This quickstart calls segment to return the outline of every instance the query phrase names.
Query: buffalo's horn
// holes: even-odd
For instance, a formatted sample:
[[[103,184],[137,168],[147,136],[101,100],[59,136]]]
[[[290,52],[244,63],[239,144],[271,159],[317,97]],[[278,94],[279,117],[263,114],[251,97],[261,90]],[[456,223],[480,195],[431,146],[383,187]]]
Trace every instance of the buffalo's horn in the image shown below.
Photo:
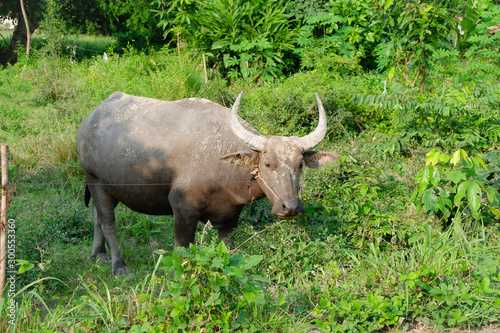
[[[304,151],[308,151],[319,145],[324,138],[326,134],[327,128],[327,119],[325,111],[321,100],[318,94],[316,93],[317,100],[319,112],[319,122],[317,128],[311,133],[305,136],[300,138],[299,145]]]
[[[244,127],[239,120],[237,115],[240,102],[243,93],[241,91],[233,105],[230,117],[230,125],[233,132],[239,139],[241,141],[248,146],[253,150],[260,151],[265,148],[263,143],[264,137],[257,134],[251,132]]]

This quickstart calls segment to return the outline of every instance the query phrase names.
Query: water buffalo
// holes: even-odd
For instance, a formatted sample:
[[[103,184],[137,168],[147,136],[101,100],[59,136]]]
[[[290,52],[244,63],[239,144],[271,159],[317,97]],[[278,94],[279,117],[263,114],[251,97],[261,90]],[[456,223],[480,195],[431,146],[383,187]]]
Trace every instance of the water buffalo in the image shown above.
[[[175,240],[178,245],[186,247],[193,242],[198,221],[209,221],[218,231],[219,239],[230,241],[229,233],[237,226],[239,214],[246,203],[266,196],[273,205],[271,213],[281,218],[294,218],[303,210],[298,194],[300,178],[303,165],[314,168],[337,161],[339,157],[332,153],[311,150],[323,140],[327,129],[326,115],[320,97],[316,94],[319,111],[319,124],[313,132],[303,137],[263,136],[237,115],[242,93],[237,98],[231,110],[208,100],[199,98],[191,98],[175,101],[164,101],[114,92],[83,120],[78,130],[77,139],[78,155],[87,180],[86,205],[92,196],[94,212],[94,240],[91,254],[95,259],[108,260],[105,244],[110,248],[113,275],[126,275],[130,273],[121,255],[117,242],[114,209],[119,202],[140,213],[156,215],[173,215],[175,223]]]

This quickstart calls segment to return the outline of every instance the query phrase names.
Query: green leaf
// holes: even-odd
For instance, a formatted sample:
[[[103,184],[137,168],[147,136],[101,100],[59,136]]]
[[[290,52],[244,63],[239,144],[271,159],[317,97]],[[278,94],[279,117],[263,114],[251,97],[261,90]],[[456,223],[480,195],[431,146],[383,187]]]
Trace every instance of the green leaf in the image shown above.
[[[16,260],[17,264],[15,265],[19,265],[18,274],[21,274],[26,272],[34,268],[35,266],[34,264],[26,260],[20,259],[18,259]]]
[[[458,185],[457,192],[454,199],[454,204],[459,204],[465,195],[467,189],[468,183],[469,182],[463,182]]]
[[[445,215],[448,214],[449,214],[450,210],[451,209],[453,204],[449,198],[449,192],[446,192],[442,191],[436,203],[439,208]]]
[[[360,189],[360,192],[363,197],[366,196],[368,189],[368,183],[364,183],[364,185],[363,183]]]
[[[467,32],[468,32],[472,31],[475,26],[480,15],[478,11],[471,8],[467,8],[464,16],[461,23],[461,30]]]
[[[450,159],[449,156],[441,152],[436,150],[437,149],[433,149],[427,153],[425,161],[426,163],[426,165],[435,165],[439,162],[445,162],[445,163]]]
[[[214,304],[220,304],[220,294],[219,292],[216,292],[212,293],[208,300],[205,302],[204,306],[210,306]],[[173,314],[172,317],[174,317]]]
[[[455,171],[451,170],[451,171],[446,172],[446,178],[451,180],[454,184],[457,184],[461,182],[462,181],[466,181],[467,179],[467,173],[463,171]]]
[[[200,295],[200,290],[198,285],[193,285],[190,290],[192,291],[190,292],[194,295]]]
[[[487,277],[486,277],[482,280],[481,284],[481,288],[486,292],[491,292],[492,290],[490,288],[490,282],[491,282],[489,278]]]
[[[498,192],[495,188],[491,187],[486,189],[485,190],[489,203],[493,205],[494,206],[499,206],[500,202],[499,201],[499,196]]]
[[[253,267],[259,264],[262,260],[263,259],[263,255],[254,255],[247,258],[246,259],[242,268],[243,272],[244,271]]]
[[[500,210],[494,207],[488,206],[488,207],[492,213],[497,217],[495,218],[500,218]]]
[[[469,160],[467,152],[461,149],[458,149],[453,155],[450,161],[455,167],[461,159]]]
[[[424,191],[422,199],[422,202],[424,206],[424,209],[428,211],[431,210],[436,210],[436,204],[435,206],[436,197],[432,189],[429,189]]]
[[[395,74],[395,68],[394,66],[392,67],[388,70],[387,79],[387,81],[390,83],[392,80]]]
[[[393,1],[394,0],[387,0],[383,3],[384,11],[387,11],[390,6],[392,5]]]
[[[469,182],[469,184],[467,188],[467,200],[469,204],[469,205],[473,211],[478,211],[481,206],[481,202],[480,198],[481,190],[480,185],[475,182]]]
[[[488,168],[483,160],[478,156],[473,156],[475,157],[470,157],[470,158],[473,163],[475,168],[481,168],[485,170],[488,170]]]
[[[231,276],[235,276],[239,279],[241,279],[245,276],[244,275],[242,271],[239,267],[235,266],[228,266],[226,269],[227,274]]]
[[[251,303],[254,301],[257,295],[256,293],[251,291],[249,291],[245,292],[245,295],[244,295],[247,302],[248,303],[250,304]]]
[[[438,169],[432,166],[429,167],[430,175],[430,180],[433,185],[437,187],[441,184],[439,184],[441,178],[440,175],[440,173]]]
[[[416,184],[419,185],[419,189],[418,194],[419,197],[422,196],[423,192],[427,187],[430,181],[430,177],[431,173],[429,167],[425,166],[426,167],[422,168],[416,178]]]
[[[280,295],[278,299],[278,306],[282,306],[286,303],[286,299],[284,295]],[[324,301],[323,297],[320,301],[322,300]]]

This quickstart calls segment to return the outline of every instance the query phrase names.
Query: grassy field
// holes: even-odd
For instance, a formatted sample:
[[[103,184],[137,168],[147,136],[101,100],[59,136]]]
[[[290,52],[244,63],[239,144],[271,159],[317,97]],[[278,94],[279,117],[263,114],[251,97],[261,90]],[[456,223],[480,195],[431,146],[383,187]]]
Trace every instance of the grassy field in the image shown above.
[[[498,145],[478,128],[468,134],[478,149],[464,140],[454,145],[459,128],[451,134],[424,130],[435,125],[436,114],[429,116],[416,138],[408,139],[409,125],[401,126],[402,108],[388,106],[381,96],[386,75],[357,72],[301,72],[284,80],[268,83],[228,82],[216,73],[205,85],[201,59],[178,55],[167,50],[146,54],[131,50],[114,53],[112,40],[95,47],[93,41],[70,43],[93,51],[75,56],[64,47],[63,55],[55,57],[49,45],[34,52],[32,56],[0,71],[0,141],[10,145],[11,202],[8,215],[16,224],[16,264],[15,296],[0,301],[0,332],[153,332],[174,331],[357,332],[406,329],[417,326],[440,330],[500,325],[500,231],[495,209],[499,203],[488,199],[498,187]],[[342,158],[339,164],[305,172],[303,194],[305,213],[295,221],[279,221],[271,217],[268,199],[247,205],[241,217],[233,251],[215,242],[217,232],[201,224],[196,235],[197,244],[179,256],[173,250],[173,218],[141,215],[121,206],[116,209],[119,241],[123,256],[134,273],[135,280],[112,278],[110,264],[90,261],[93,230],[91,209],[83,205],[84,179],[76,156],[76,129],[83,118],[116,89],[131,94],[169,100],[201,96],[230,107],[237,94],[243,89],[242,116],[264,134],[303,135],[316,125],[314,91],[321,95],[329,118],[329,133],[319,149],[336,151]],[[415,114],[445,95],[448,106],[473,115],[488,111],[488,115],[474,120],[479,125],[500,114],[499,89],[482,90],[482,84],[457,80],[446,86],[442,78],[429,78],[431,89],[421,96],[395,82],[388,84],[389,96],[403,96],[415,103]],[[470,76],[467,71],[483,61],[482,68],[490,68],[486,59],[468,60],[468,70],[458,62],[440,62],[447,70],[445,79]],[[481,79],[496,88],[497,73]],[[10,299],[15,303],[14,317],[10,317]],[[466,88],[470,92],[463,101],[461,91]],[[453,206],[446,210],[446,200],[453,200]],[[378,96],[367,102],[363,96]],[[465,191],[460,199],[458,186]]]

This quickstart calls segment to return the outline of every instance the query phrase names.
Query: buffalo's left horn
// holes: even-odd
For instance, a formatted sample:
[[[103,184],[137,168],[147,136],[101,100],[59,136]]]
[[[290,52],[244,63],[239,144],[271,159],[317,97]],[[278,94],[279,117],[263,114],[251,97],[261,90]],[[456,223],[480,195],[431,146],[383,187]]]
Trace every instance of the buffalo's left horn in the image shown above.
[[[241,141],[252,149],[257,151],[261,151],[264,147],[263,141],[264,137],[260,135],[251,132],[244,127],[240,122],[237,115],[240,102],[243,93],[241,91],[233,105],[230,117],[230,127],[234,133],[239,139]]]
[[[305,136],[300,138],[299,145],[304,151],[308,151],[314,148],[319,145],[324,138],[326,134],[327,128],[327,120],[326,113],[323,106],[322,102],[318,94],[316,93],[317,100],[319,112],[319,122],[317,128],[311,133]]]

